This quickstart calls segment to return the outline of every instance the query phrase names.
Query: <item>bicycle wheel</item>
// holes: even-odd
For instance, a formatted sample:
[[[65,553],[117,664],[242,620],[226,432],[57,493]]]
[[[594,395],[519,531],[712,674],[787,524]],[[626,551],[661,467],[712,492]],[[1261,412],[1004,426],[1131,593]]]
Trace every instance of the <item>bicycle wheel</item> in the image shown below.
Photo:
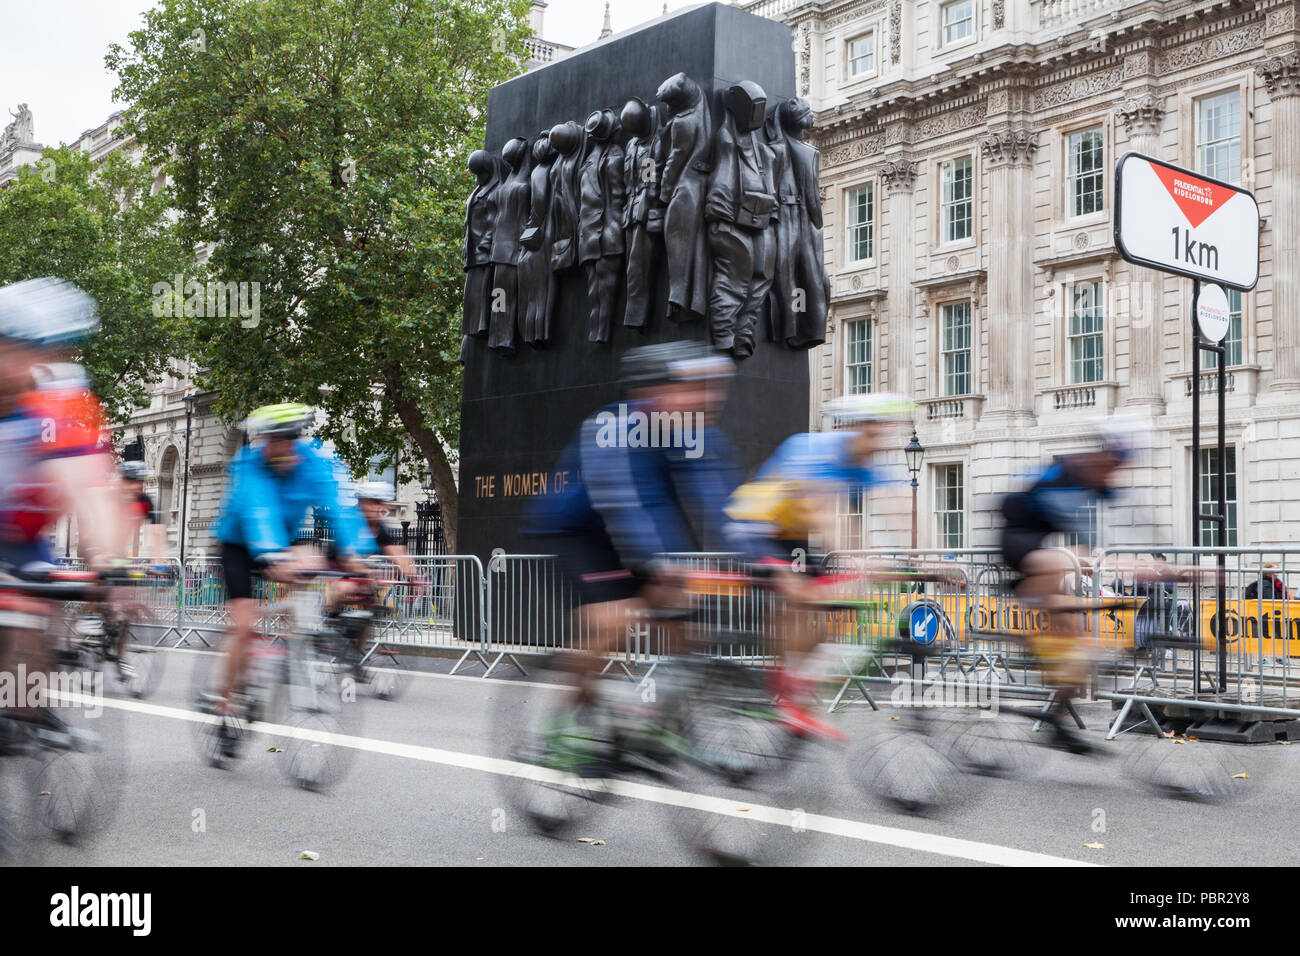
[[[910,815],[931,816],[950,810],[966,796],[970,787],[963,787],[961,773],[948,756],[931,741],[922,726],[910,726],[917,718],[911,717],[893,721],[872,721],[876,724],[862,739],[846,751],[846,764],[850,778],[857,787],[891,808]]]
[[[1127,776],[1148,791],[1167,798],[1214,804],[1236,802],[1250,794],[1252,783],[1230,760],[1235,752],[1228,747],[1186,738],[1135,738],[1129,742],[1123,770]]]
[[[274,726],[267,729],[283,738],[284,744],[280,764],[287,776],[300,787],[314,791],[324,791],[332,788],[347,774],[356,751],[339,739],[357,734],[361,727],[355,677],[336,663],[338,656],[332,643],[326,639],[300,638],[292,641],[287,670],[287,680],[276,683],[272,694],[271,712],[265,722]]]
[[[598,701],[577,707],[571,687],[523,686],[516,688],[504,683],[495,693],[493,728],[499,756],[518,765],[512,773],[500,775],[501,791],[505,804],[502,825],[509,828],[512,815],[533,830],[549,837],[560,837],[590,823],[602,805],[609,801],[609,776],[614,742],[611,718]],[[568,677],[553,661],[543,665],[543,680],[551,681]]]
[[[689,740],[691,761],[733,786],[740,786],[759,777],[785,772],[797,756],[800,741],[782,725],[773,706],[764,670],[711,659],[691,665],[684,692],[674,696],[681,702],[683,734]]]
[[[128,643],[119,661],[108,661],[109,674],[116,677],[117,683],[128,695],[136,699],[145,699],[152,695],[162,679],[166,657],[158,648],[132,638]]]
[[[935,736],[935,747],[950,759],[964,773],[1003,779],[1021,779],[1031,776],[1038,764],[1035,759],[1034,746],[1029,737],[1032,724],[1025,717],[992,715],[985,711],[977,713],[960,713],[943,720]]]
[[[218,709],[223,700],[222,694],[225,678],[227,637],[223,637],[214,651],[196,653],[191,678],[190,700],[192,708],[208,719],[191,723],[191,735],[196,751],[205,764],[220,769],[230,769],[236,760],[225,752],[228,748],[219,735],[219,728],[223,722],[233,736],[235,754],[246,755],[252,746],[254,736],[253,719],[257,714],[256,696],[246,686],[235,694],[231,713],[221,716]]]
[[[29,753],[26,730],[12,721],[0,721],[0,754],[0,825],[0,866],[38,866],[43,860],[46,831],[41,822],[41,791],[38,779],[40,764]]]

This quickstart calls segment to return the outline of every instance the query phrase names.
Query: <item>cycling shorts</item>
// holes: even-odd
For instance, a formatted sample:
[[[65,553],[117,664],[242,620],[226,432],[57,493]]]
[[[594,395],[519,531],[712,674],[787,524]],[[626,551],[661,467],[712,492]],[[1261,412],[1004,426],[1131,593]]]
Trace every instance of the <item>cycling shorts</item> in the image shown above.
[[[574,587],[578,606],[631,599],[639,593],[644,583],[641,577],[624,568],[618,555],[607,535],[577,534],[551,536],[547,543],[557,556],[557,563],[561,574]]]
[[[255,574],[254,560],[251,553],[245,546],[226,542],[221,542],[221,563],[228,599],[251,599],[253,595],[253,582]]]

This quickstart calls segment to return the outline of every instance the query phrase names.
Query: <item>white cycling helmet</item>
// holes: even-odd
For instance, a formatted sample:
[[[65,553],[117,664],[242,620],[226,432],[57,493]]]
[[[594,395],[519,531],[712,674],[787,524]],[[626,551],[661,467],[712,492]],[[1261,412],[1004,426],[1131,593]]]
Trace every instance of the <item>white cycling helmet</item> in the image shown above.
[[[73,284],[60,279],[44,277],[17,282],[0,288],[0,336],[36,346],[76,345],[95,333],[99,327],[99,317],[95,300]]]
[[[825,404],[823,411],[827,424],[831,427],[851,426],[871,422],[911,422],[917,405],[905,396],[893,393],[867,393],[841,396]]]
[[[395,502],[396,494],[393,484],[382,481],[366,481],[358,484],[356,488],[356,495],[359,500],[372,500],[387,503]]]
[[[1117,415],[1100,421],[1094,425],[1095,438],[1099,441],[1102,449],[1113,453],[1122,460],[1130,459],[1139,451],[1152,447],[1149,424],[1140,418],[1126,415]]]

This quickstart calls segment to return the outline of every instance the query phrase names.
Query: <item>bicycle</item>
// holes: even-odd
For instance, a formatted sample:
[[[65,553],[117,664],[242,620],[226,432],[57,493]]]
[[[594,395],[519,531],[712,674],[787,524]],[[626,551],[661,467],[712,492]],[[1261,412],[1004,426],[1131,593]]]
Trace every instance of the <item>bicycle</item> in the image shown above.
[[[70,581],[56,572],[26,580],[0,579],[0,659],[4,659],[12,687],[23,696],[0,714],[0,782],[0,856],[8,863],[24,864],[39,860],[43,838],[49,835],[74,846],[105,829],[117,808],[126,774],[125,737],[121,711],[102,705],[102,673],[79,662],[43,663],[34,648],[49,641],[58,602],[101,603],[111,600],[111,591],[102,575],[81,575]]]
[[[301,788],[320,792],[330,789],[347,773],[354,751],[331,738],[340,735],[355,735],[360,729],[360,708],[356,706],[356,679],[339,664],[339,634],[327,624],[321,587],[325,582],[355,579],[355,575],[331,571],[303,571],[299,576],[303,582],[279,608],[269,608],[265,620],[272,626],[287,616],[293,619],[285,634],[268,627],[253,635],[247,648],[242,674],[225,714],[221,712],[228,635],[218,646],[217,653],[205,655],[196,669],[192,696],[197,710],[210,719],[195,725],[199,752],[206,763],[218,769],[228,769],[234,761],[218,731],[223,722],[234,737],[236,751],[246,748],[260,731],[285,742],[285,747],[268,747],[270,752],[286,754],[280,761],[283,772]]]
[[[131,622],[118,606],[108,602],[82,608],[78,614],[70,619],[68,633],[56,653],[58,661],[65,666],[82,667],[93,670],[106,669],[113,675],[118,685],[128,694],[137,699],[148,698],[158,686],[164,669],[164,657],[155,647],[135,641],[131,629]],[[125,587],[143,584],[145,575],[137,570],[101,576],[100,580],[117,588],[119,596]],[[62,572],[65,579],[72,580],[85,572]],[[136,604],[137,620],[143,607]]]
[[[766,670],[715,657],[708,652],[720,637],[704,614],[684,608],[647,613],[646,621],[700,631],[695,640],[683,639],[681,651],[657,665],[652,678],[638,682],[605,674],[595,680],[589,694],[576,702],[569,682],[580,663],[567,652],[555,652],[539,665],[547,682],[518,691],[502,688],[496,709],[495,738],[502,742],[501,756],[529,768],[527,773],[503,777],[507,803],[544,836],[560,837],[590,823],[597,811],[614,800],[624,781],[640,779],[678,785],[694,774],[727,789],[748,791],[771,785],[800,755],[803,741],[788,731],[774,705]],[[674,813],[673,826],[691,849],[718,863],[753,862],[758,853],[724,849],[714,828],[700,825],[692,814]],[[745,830],[763,840],[762,825],[745,820]],[[752,637],[729,632],[724,639],[731,642]]]

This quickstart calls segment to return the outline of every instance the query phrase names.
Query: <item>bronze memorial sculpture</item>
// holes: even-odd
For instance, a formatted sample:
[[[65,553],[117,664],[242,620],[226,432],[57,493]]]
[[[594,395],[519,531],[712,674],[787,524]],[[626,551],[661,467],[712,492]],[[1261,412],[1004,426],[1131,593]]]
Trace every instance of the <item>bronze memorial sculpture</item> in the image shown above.
[[[494,191],[492,205],[495,215],[492,237],[491,258],[493,265],[492,292],[488,347],[499,351],[512,352],[516,346],[516,330],[519,320],[519,304],[518,263],[521,246],[519,240],[529,209],[529,178],[531,171],[531,151],[527,140],[517,137],[504,144],[502,157],[510,172],[505,181]]]
[[[532,149],[533,166],[530,176],[530,207],[524,230],[520,233],[519,284],[521,304],[521,334],[525,343],[536,347],[542,347],[549,341],[552,308],[554,303],[556,282],[550,266],[551,240],[549,215],[551,166],[558,154],[551,145],[549,131],[542,131],[534,141]]]
[[[664,81],[655,95],[668,107],[669,119],[664,133],[666,153],[659,195],[666,207],[663,227],[668,276],[668,316],[678,321],[705,318],[708,308],[709,254],[703,223],[704,196],[710,165],[712,130],[708,105],[698,84],[681,72]]]
[[[624,196],[623,167],[624,153],[615,140],[618,130],[617,120],[610,109],[592,112],[585,127],[590,146],[580,168],[580,193],[578,258],[586,273],[590,312],[587,338],[593,342],[607,342],[610,337],[624,250],[623,218]]]
[[[767,98],[759,85],[746,81],[728,88],[725,98],[726,117],[717,136],[714,168],[709,177],[705,209],[709,244],[713,259],[713,278],[709,321],[714,346],[741,360],[754,352],[755,327],[775,275],[777,202],[772,150],[761,136],[754,135],[763,125]]]
[[[663,210],[658,187],[662,174],[663,156],[660,144],[658,110],[637,97],[631,97],[620,114],[621,127],[630,135],[625,151],[623,175],[626,195],[624,218],[626,257],[626,299],[623,325],[645,329],[650,323],[653,306],[656,269],[662,257]]]
[[[813,112],[805,99],[795,98],[782,101],[769,109],[763,133],[774,153],[779,212],[776,228],[776,278],[768,297],[772,341],[784,341],[791,348],[811,348],[824,342],[826,319],[830,290],[823,256],[822,215],[818,182],[819,150],[802,141],[803,131],[812,126]]]
[[[468,161],[477,183],[466,205],[464,335],[487,336],[490,349],[512,353],[519,340],[540,348],[552,340],[562,274],[581,268],[587,293],[587,341],[609,343],[621,303],[624,327],[647,330],[653,327],[659,281],[666,285],[666,314],[675,321],[706,320],[713,346],[742,360],[754,353],[759,322],[765,318],[766,338],[792,349],[808,349],[824,342],[830,287],[824,263],[818,151],[802,138],[814,121],[811,106],[802,98],[783,99],[769,108],[764,90],[751,80],[732,84],[723,95],[724,117],[715,131],[701,85],[682,72],[665,79],[656,92],[667,113],[633,95],[620,110],[597,109],[583,126],[568,120],[538,134],[534,140],[510,138],[499,156],[476,150]]]
[[[492,194],[502,181],[503,166],[494,155],[484,150],[477,150],[470,155],[467,165],[478,183],[467,200],[464,251],[465,286],[462,331],[465,336],[485,336],[489,333],[492,280],[491,249],[493,221]]]

